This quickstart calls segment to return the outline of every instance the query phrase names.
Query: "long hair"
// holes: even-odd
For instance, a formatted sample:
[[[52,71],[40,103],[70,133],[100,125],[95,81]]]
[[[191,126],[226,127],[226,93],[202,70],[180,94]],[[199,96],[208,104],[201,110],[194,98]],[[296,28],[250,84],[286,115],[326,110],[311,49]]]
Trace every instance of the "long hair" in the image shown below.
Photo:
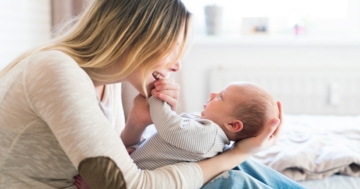
[[[24,58],[35,52],[47,50],[58,50],[70,56],[77,62],[80,67],[84,69],[93,80],[105,82],[113,82],[125,77],[134,71],[135,69],[140,68],[143,84],[143,88],[146,94],[145,77],[152,72],[158,61],[172,51],[176,44],[181,31],[184,31],[184,40],[181,46],[180,51],[174,62],[182,57],[184,52],[188,35],[189,27],[190,14],[180,0],[94,0],[86,10],[76,19],[76,23],[69,31],[53,40],[48,44],[25,54],[15,60],[0,73],[0,77]],[[124,54],[126,55],[121,63],[121,70],[112,75],[106,75],[98,73],[99,69],[111,66]]]

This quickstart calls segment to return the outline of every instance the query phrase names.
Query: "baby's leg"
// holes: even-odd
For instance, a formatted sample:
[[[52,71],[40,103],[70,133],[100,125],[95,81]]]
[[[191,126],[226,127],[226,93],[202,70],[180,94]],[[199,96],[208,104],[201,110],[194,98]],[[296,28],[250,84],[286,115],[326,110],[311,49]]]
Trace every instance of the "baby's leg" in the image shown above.
[[[268,186],[256,179],[252,177],[246,173],[242,171],[234,170],[224,172],[217,177],[205,184],[201,189],[239,189],[243,188],[264,189],[270,189],[272,188]]]

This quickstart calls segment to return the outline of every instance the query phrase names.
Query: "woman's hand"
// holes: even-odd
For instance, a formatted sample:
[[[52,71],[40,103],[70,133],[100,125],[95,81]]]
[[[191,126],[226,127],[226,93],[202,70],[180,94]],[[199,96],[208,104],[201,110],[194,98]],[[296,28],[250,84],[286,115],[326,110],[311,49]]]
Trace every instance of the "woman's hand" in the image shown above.
[[[249,138],[236,143],[235,148],[228,150],[221,154],[208,159],[197,162],[201,169],[203,173],[204,183],[209,181],[222,172],[229,170],[245,161],[249,157],[255,153],[267,148],[273,145],[277,142],[279,136],[283,121],[283,114],[282,107],[280,102],[277,103],[279,110],[279,118],[275,118],[270,121],[266,124],[264,129],[261,134],[256,137]]]
[[[131,155],[136,149],[132,147],[127,147],[126,149],[129,155]]]
[[[148,125],[152,124],[152,121],[150,115],[149,107],[145,97],[140,94],[139,94],[134,98],[133,103],[133,105],[132,109],[129,114],[128,119],[128,120],[133,123],[131,125],[139,126],[141,127],[145,127],[145,129]]]
[[[254,154],[260,151],[268,148],[276,144],[278,140],[283,123],[283,112],[281,102],[277,102],[278,107],[279,111],[279,118],[274,118],[267,123],[264,127],[264,129],[258,136],[242,140],[242,141],[237,142],[234,148],[238,148],[241,152],[245,153]]]
[[[146,98],[140,94],[134,98],[133,105],[133,107],[130,112],[127,119],[126,125],[124,129],[121,134],[121,138],[125,146],[129,146],[134,145],[140,142],[142,135],[144,131],[148,125],[152,124],[152,121],[150,115],[149,107],[146,101]]]
[[[171,107],[171,109],[175,111],[178,101],[180,91],[180,87],[179,84],[175,83],[174,80],[173,80],[169,78],[164,78],[162,79],[156,80],[154,83],[154,87],[155,87],[151,92],[152,95],[168,103]]]
[[[78,189],[91,189],[88,185],[83,179],[80,175],[77,175],[74,177],[75,181],[74,183]]]

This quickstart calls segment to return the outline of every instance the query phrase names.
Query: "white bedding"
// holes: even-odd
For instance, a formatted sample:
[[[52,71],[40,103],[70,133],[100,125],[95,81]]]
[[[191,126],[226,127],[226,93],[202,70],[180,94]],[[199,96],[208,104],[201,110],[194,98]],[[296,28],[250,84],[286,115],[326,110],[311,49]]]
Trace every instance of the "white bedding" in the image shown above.
[[[354,177],[342,175],[334,175],[320,180],[316,180],[300,181],[299,183],[308,188],[309,189],[359,189],[360,187],[360,177]]]
[[[254,158],[275,169],[289,177],[297,181],[310,189],[336,189],[340,188],[345,189],[360,189],[360,116],[325,116],[303,115],[285,115],[284,126],[279,142],[277,145],[255,155]],[[145,137],[155,132],[155,128],[152,126],[147,129]],[[333,175],[338,172],[353,176],[339,175]],[[292,167],[297,167],[297,169],[287,169]],[[354,163],[351,168],[349,164]],[[303,172],[300,169],[307,170]]]
[[[255,158],[285,175],[297,181],[317,179],[321,179],[326,178],[336,173],[358,177],[360,177],[360,116],[334,116],[286,115],[283,132],[277,145],[270,148],[255,155]]]

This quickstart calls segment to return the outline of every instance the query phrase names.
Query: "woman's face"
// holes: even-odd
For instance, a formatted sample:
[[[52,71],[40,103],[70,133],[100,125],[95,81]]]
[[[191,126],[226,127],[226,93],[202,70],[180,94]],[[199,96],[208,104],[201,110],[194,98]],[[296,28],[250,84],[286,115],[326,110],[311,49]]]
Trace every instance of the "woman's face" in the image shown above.
[[[153,87],[153,82],[158,79],[164,78],[168,78],[169,77],[171,73],[179,71],[181,68],[181,64],[180,60],[176,60],[175,64],[174,61],[177,56],[178,56],[180,49],[184,39],[184,35],[181,31],[177,43],[175,47],[171,52],[171,53],[166,56],[159,61],[156,65],[154,71],[145,78],[148,94],[150,94],[150,91]],[[139,69],[137,69],[124,80],[128,82],[136,88],[141,94],[145,95],[143,90],[142,88],[142,84],[141,73]]]

